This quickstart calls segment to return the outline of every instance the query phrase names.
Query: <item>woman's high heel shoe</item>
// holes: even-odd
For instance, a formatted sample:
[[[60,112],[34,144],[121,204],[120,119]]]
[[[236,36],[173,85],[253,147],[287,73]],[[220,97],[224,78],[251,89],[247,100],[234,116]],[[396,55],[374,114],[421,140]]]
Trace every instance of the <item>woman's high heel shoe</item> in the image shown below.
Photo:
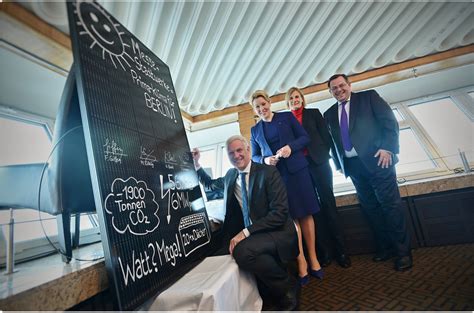
[[[324,276],[324,273],[323,268],[318,269],[320,270],[315,270],[309,269],[309,273],[310,275],[319,279],[322,280]]]
[[[309,275],[306,275],[302,277],[298,276],[298,283],[300,287],[302,287],[308,284],[309,282]]]

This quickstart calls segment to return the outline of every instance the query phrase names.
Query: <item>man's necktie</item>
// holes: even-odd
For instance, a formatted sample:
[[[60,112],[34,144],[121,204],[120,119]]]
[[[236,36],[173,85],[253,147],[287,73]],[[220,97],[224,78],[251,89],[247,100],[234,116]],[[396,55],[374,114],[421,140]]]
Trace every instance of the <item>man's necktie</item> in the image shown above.
[[[248,198],[247,190],[246,185],[246,172],[242,172],[240,173],[241,185],[242,205],[243,206],[242,210],[243,214],[243,218],[245,226],[246,227],[250,226],[251,225],[249,213]]]
[[[341,103],[342,108],[341,109],[341,118],[340,123],[341,137],[343,145],[344,150],[347,151],[351,151],[353,147],[350,137],[349,133],[348,120],[347,114],[345,109],[346,101],[345,101]]]

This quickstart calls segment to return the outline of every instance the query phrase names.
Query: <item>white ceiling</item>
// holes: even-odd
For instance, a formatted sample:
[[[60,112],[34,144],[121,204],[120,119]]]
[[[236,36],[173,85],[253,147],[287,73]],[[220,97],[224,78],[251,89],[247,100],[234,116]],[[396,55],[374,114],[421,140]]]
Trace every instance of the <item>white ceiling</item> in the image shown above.
[[[474,5],[471,1],[457,2],[382,2],[339,2],[265,1],[164,1],[148,2],[132,1],[124,2],[98,1],[170,67],[181,109],[192,115],[202,114],[246,102],[250,94],[256,89],[265,89],[271,95],[282,93],[292,86],[305,87],[326,81],[333,73],[353,74],[474,43]],[[68,27],[64,2],[37,1],[21,3],[48,23],[66,32]]]

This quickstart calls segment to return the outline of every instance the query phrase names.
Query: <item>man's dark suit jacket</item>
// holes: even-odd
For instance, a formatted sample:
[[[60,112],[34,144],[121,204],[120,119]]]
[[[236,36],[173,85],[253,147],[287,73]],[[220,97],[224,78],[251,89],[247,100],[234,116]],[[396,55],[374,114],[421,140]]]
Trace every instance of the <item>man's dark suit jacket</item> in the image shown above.
[[[252,162],[249,177],[249,207],[252,224],[247,228],[251,235],[262,232],[268,233],[275,241],[280,259],[285,261],[296,258],[298,251],[297,236],[295,226],[289,217],[289,212],[286,189],[278,171],[275,167]],[[226,205],[226,214],[223,227],[224,235],[224,244],[227,248],[230,240],[239,232],[244,228],[242,213],[240,206],[234,194],[235,184],[239,174],[237,168],[230,169],[223,178],[212,179],[202,168],[197,171],[201,182],[212,190],[224,189],[224,202]]]
[[[334,145],[325,120],[324,120],[322,115],[318,109],[308,109],[304,108],[303,111],[302,125],[308,134],[311,140],[310,141],[306,148],[307,148],[309,154],[314,163],[318,165],[322,164],[328,161],[330,157],[329,151],[332,148],[334,152]]]
[[[387,150],[393,153],[392,158],[394,166],[398,160],[397,155],[399,152],[399,130],[398,123],[392,110],[385,100],[382,99],[375,90],[370,90],[351,94],[350,102],[349,121],[349,132],[352,143],[360,159],[369,171],[373,172],[377,167],[378,158],[373,157],[379,149]],[[342,143],[338,114],[338,103],[336,103],[323,114],[326,120],[331,134],[336,146],[336,153],[332,153],[338,157],[335,158],[337,169],[342,168],[343,172],[348,176],[344,168],[344,151]]]

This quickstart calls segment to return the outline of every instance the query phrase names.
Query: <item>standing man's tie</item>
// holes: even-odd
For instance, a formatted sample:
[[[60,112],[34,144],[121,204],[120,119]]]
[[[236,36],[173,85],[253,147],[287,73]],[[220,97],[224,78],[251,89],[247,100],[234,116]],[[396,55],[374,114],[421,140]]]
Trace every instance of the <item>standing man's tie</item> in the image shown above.
[[[347,151],[351,151],[353,147],[350,137],[349,132],[348,121],[348,117],[345,108],[347,101],[345,101],[341,103],[342,108],[341,109],[341,118],[340,123],[341,137],[343,145],[344,150]]]
[[[248,198],[248,196],[246,184],[246,172],[242,172],[240,173],[241,183],[242,205],[243,206],[242,210],[243,214],[243,218],[245,226],[246,227],[247,227],[251,225],[249,213]]]

